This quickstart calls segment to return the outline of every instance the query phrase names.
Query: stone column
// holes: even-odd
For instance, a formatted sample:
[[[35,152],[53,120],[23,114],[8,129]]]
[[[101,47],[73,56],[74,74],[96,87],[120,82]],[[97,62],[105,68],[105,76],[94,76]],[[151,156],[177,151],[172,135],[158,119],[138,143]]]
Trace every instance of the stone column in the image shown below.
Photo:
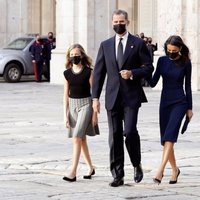
[[[28,17],[28,19],[26,16],[25,20],[27,18],[27,33],[39,33],[42,35],[47,35],[48,32],[51,31],[55,33],[55,0],[26,0],[27,2],[26,8],[25,9],[26,12],[23,11],[23,15],[25,13],[27,13]],[[20,0],[24,2],[22,2],[23,7],[25,7],[24,4],[25,4],[25,0]]]
[[[175,0],[177,1],[169,0],[158,1],[160,0],[157,1],[157,35],[158,51],[154,53],[154,66],[156,69],[157,62],[159,57],[163,55],[164,55],[164,51],[163,47],[166,40],[170,35],[175,34],[181,35],[181,30],[182,24],[181,20],[182,12],[182,0]],[[162,83],[161,85],[162,79],[161,77],[157,85],[154,89],[156,90],[160,90],[162,87]]]
[[[55,21],[55,0],[42,0],[41,3],[41,22],[40,20],[41,26],[41,34],[43,35],[47,35],[48,32],[51,31],[54,33],[55,33],[55,26],[56,28]]]
[[[118,0],[118,3],[117,8],[120,9],[125,10],[128,14],[129,19],[130,23],[128,27],[128,31],[130,31],[130,33],[134,34],[134,30],[135,31],[133,27],[134,27],[135,23],[134,25],[134,20],[135,20],[133,16],[134,14],[134,1],[132,0],[125,0],[127,1],[122,0]]]
[[[0,19],[0,46],[1,48],[5,45],[7,41],[8,32],[7,28],[8,29],[7,27],[8,21],[7,22],[8,17],[7,2],[4,0],[0,0],[0,6],[1,4],[0,9],[1,16]]]
[[[194,1],[188,0],[186,0],[182,2],[184,2],[182,13],[182,26],[183,38],[186,44],[189,48],[191,53],[192,67],[192,86],[193,90],[199,90],[200,88],[200,72],[199,68],[200,62],[200,36],[199,34],[200,30],[200,17],[199,13],[200,9],[200,1],[192,0]]]
[[[11,1],[5,0],[0,0],[0,11],[1,15],[0,20],[0,47],[4,46],[6,44],[12,40],[20,36],[25,34],[27,31],[27,5],[27,0],[9,0]]]
[[[163,46],[167,38],[171,35],[180,35],[186,44],[189,48],[191,52],[191,57],[193,66],[192,81],[192,90],[196,90],[200,88],[200,73],[198,69],[198,64],[199,66],[200,59],[198,55],[200,47],[199,44],[199,38],[198,34],[200,29],[199,23],[200,23],[199,11],[200,7],[200,1],[180,0],[165,0],[161,1],[157,1],[157,6],[158,4],[157,11],[158,12],[157,19],[157,30],[158,50],[155,61],[159,56],[164,54]],[[156,67],[156,62],[154,63]]]
[[[182,0],[175,0],[177,1],[171,0],[166,0],[160,1],[158,0],[157,3],[158,8],[157,9],[157,26],[158,42],[158,46],[159,50],[162,50],[163,49],[163,45],[166,40],[170,35],[175,34],[181,35],[182,33],[182,12],[183,8],[182,4]]]
[[[66,52],[69,46],[75,43],[80,43],[84,48],[89,56],[95,61],[96,55],[101,41],[106,39],[112,35],[113,33],[111,25],[111,16],[112,12],[116,7],[116,1],[104,0],[105,1],[99,0],[57,0],[56,3],[56,49],[52,51],[51,70],[51,83],[62,84],[64,80],[63,73],[65,69],[66,56]]]
[[[155,16],[154,18],[154,13],[156,9],[154,7],[154,0],[142,0],[138,1],[138,22],[139,20],[138,27],[139,33],[142,32],[143,32],[145,36],[154,38],[153,37],[153,28],[154,22]]]
[[[28,13],[28,23],[27,27],[28,33],[41,33],[41,1],[39,0],[36,0],[32,1],[28,1],[27,9]]]
[[[73,41],[74,37],[74,0],[66,0],[68,1],[61,0],[57,0],[56,3],[56,49],[52,51],[52,57],[50,70],[51,78],[51,83],[58,83],[62,84],[63,82],[63,72],[65,68],[66,56],[65,56],[67,48]]]

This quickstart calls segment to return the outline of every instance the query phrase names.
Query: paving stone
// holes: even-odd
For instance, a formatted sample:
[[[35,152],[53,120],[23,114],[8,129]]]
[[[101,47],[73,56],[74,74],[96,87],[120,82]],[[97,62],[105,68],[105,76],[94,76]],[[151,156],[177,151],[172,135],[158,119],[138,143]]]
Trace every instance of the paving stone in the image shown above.
[[[168,185],[172,171],[167,165],[162,183],[159,185],[155,185],[152,180],[157,168],[160,163],[162,152],[162,148],[160,144],[158,116],[159,106],[160,91],[156,91],[149,88],[144,88],[149,101],[142,106],[139,112],[138,129],[141,137],[142,159],[142,163],[144,171],[144,178],[142,182],[138,184],[133,182],[133,170],[127,153],[125,150],[125,186],[117,188],[112,188],[108,185],[112,178],[109,169],[108,129],[106,113],[104,106],[104,92],[102,93],[101,102],[101,111],[99,118],[100,136],[92,137],[88,137],[88,141],[91,157],[96,169],[96,173],[92,180],[85,180],[81,177],[87,173],[87,167],[82,157],[81,158],[77,176],[77,182],[73,183],[68,183],[62,180],[62,177],[67,174],[70,168],[72,155],[72,141],[66,137],[66,132],[63,121],[63,86],[50,84],[46,82],[38,83],[29,80],[14,84],[10,84],[0,80],[0,191],[0,200],[43,200],[50,199],[54,200],[81,199],[92,199],[103,200],[117,199],[134,200],[140,199],[157,200],[195,200],[200,199],[200,157],[199,150],[200,136],[199,132],[200,128],[199,122],[200,118],[200,92],[193,92],[194,110],[194,116],[188,128],[187,132],[183,135],[180,134],[178,142],[175,146],[175,151],[178,165],[181,171],[177,185]]]

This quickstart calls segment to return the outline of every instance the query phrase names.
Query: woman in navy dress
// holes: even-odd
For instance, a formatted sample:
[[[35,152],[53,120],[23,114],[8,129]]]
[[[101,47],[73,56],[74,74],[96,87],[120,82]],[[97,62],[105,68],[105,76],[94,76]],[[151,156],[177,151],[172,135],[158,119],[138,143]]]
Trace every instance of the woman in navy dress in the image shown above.
[[[183,119],[185,115],[191,120],[193,114],[192,109],[192,103],[191,80],[191,61],[189,57],[189,51],[188,47],[184,44],[183,40],[178,36],[174,35],[169,37],[165,43],[164,48],[166,55],[159,58],[156,70],[150,82],[151,87],[155,87],[158,82],[161,75],[162,79],[162,91],[161,95],[159,117],[160,125],[160,129],[161,143],[163,146],[163,151],[162,160],[155,177],[153,180],[156,183],[160,184],[163,177],[165,166],[169,160],[172,170],[172,176],[168,184],[173,184],[177,183],[177,180],[181,170],[177,167],[176,162],[174,151],[174,145],[177,141],[179,130]]]

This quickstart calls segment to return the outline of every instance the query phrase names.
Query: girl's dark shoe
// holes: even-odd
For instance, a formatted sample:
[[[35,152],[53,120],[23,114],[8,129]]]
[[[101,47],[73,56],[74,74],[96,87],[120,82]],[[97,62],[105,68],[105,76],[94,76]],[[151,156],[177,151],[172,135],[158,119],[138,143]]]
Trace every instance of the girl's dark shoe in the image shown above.
[[[161,180],[157,178],[153,178],[154,183],[158,184],[158,186],[161,182],[162,180],[161,178]],[[163,178],[164,175],[162,173],[162,178]]]
[[[178,179],[178,177],[180,174],[180,170],[181,169],[177,168],[177,173],[176,180],[172,181],[174,180],[170,180],[169,183],[170,184],[176,184]]]
[[[93,169],[92,173],[89,175],[84,175],[83,178],[86,179],[91,179],[92,175],[96,174],[95,173],[95,169]]]
[[[153,178],[154,183],[157,183],[159,185],[161,182],[162,181],[156,178]]]
[[[65,176],[64,175],[63,180],[70,182],[75,182],[76,180],[76,176],[73,178],[69,178]]]

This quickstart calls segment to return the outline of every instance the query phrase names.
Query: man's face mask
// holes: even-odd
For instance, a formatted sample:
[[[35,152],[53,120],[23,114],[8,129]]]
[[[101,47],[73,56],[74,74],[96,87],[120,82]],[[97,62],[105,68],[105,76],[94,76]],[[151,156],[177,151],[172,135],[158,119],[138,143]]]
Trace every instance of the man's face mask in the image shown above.
[[[118,34],[123,34],[126,30],[126,24],[115,24],[117,25],[113,25],[113,27],[114,31]]]
[[[52,39],[53,39],[53,36],[52,35],[48,35],[50,36],[47,38]]]

